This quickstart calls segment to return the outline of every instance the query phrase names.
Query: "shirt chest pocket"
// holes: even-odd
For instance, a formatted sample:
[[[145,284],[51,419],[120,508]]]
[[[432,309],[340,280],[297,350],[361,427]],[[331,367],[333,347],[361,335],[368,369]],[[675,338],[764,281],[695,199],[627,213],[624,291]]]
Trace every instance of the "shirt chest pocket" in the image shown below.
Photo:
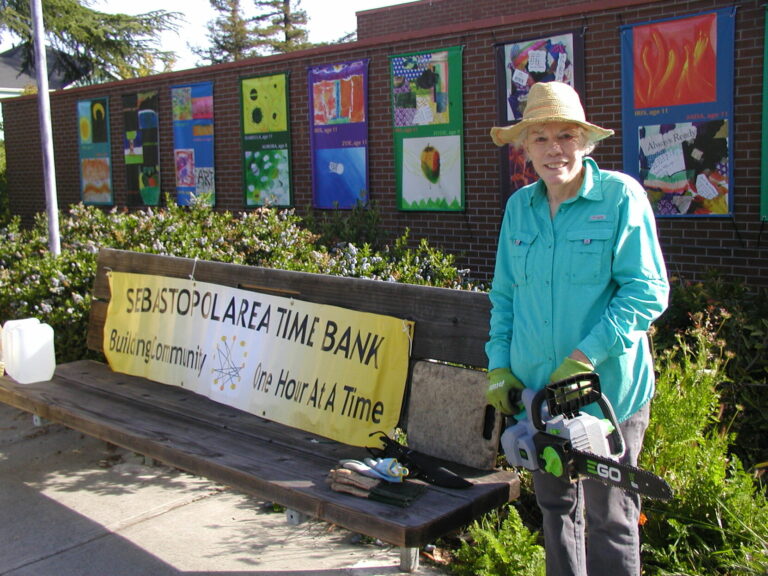
[[[509,257],[511,272],[516,286],[524,286],[531,282],[533,272],[534,260],[532,252],[537,233],[516,232],[510,241],[509,250]]]
[[[607,282],[610,277],[612,254],[612,230],[602,228],[600,229],[590,229],[572,230],[567,234],[569,258],[570,278],[573,284],[597,284]]]

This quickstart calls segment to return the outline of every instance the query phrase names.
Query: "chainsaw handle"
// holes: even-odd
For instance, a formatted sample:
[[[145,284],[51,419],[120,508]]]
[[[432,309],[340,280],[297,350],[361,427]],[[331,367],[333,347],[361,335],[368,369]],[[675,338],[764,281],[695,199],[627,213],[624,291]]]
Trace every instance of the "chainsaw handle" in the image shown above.
[[[546,396],[546,388],[542,388],[534,393],[529,389],[524,389],[523,398],[531,422],[536,429],[542,432],[546,430],[546,424],[543,419],[542,414],[542,408],[545,404]]]
[[[623,435],[621,431],[614,411],[610,403],[601,395],[596,401],[602,411],[604,416],[609,420],[614,428],[609,437],[613,439],[613,447],[618,451],[613,453],[615,457],[620,457],[624,455],[625,449]]]

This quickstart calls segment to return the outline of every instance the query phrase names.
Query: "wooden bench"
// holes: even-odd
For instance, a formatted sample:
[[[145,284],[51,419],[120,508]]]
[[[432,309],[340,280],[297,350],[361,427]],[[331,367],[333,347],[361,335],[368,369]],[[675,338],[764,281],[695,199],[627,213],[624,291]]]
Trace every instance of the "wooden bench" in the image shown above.
[[[485,365],[484,343],[487,337],[489,306],[487,295],[482,293],[294,272],[106,249],[100,250],[88,335],[88,347],[102,352],[104,326],[110,294],[108,270],[187,278],[193,268],[195,280],[408,319],[415,321],[408,381],[400,424],[407,434],[409,447],[444,460],[444,466],[474,483],[469,489],[448,489],[429,484],[426,493],[406,509],[333,491],[324,480],[341,458],[361,459],[369,455],[364,448],[348,446],[238,410],[176,386],[169,386],[112,371],[105,363],[87,360],[58,365],[52,381],[20,386],[7,376],[0,378],[0,401],[39,416],[287,508],[289,519],[313,517],[400,547],[402,571],[413,571],[418,567],[419,549],[519,496],[519,479],[513,471],[495,468],[501,421],[484,402],[485,374],[476,368]]]

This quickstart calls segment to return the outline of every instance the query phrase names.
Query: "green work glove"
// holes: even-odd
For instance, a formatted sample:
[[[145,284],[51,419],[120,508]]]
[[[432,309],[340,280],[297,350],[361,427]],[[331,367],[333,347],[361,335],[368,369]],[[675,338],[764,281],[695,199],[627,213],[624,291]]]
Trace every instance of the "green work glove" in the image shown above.
[[[590,374],[594,374],[594,366],[569,357],[567,357],[555,371],[550,375],[550,383],[556,383],[579,375]],[[583,380],[578,379],[570,383],[566,389],[558,387],[559,391],[557,402],[565,407],[571,405],[575,402],[582,406],[588,393],[592,389],[591,385],[586,385]]]
[[[550,375],[550,382],[557,382],[571,377],[580,374],[590,373],[594,372],[594,367],[589,364],[567,357],[554,372]]]
[[[517,414],[523,410],[521,398],[524,387],[523,383],[516,377],[512,373],[510,369],[506,368],[497,368],[488,373],[489,384],[486,393],[486,398],[489,404],[502,414],[511,415]]]

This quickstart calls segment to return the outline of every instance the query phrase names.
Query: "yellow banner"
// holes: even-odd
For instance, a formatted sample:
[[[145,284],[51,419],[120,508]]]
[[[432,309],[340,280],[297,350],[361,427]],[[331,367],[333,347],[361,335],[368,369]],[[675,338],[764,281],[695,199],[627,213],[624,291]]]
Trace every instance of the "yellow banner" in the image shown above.
[[[104,332],[104,351],[112,370],[186,388],[211,399],[278,422],[356,446],[372,445],[368,434],[379,431],[390,432],[397,426],[404,394],[413,328],[411,321],[190,280],[115,272],[110,275],[111,297]]]

